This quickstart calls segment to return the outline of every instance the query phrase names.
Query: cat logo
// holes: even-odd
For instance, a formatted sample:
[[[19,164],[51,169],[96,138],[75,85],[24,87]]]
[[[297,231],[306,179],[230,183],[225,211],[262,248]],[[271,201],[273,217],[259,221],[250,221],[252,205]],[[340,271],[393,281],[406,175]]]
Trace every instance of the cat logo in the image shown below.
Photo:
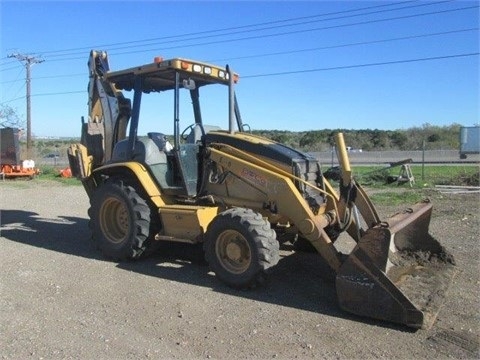
[[[243,168],[241,174],[243,177],[262,187],[266,187],[267,183],[267,182],[266,178],[265,178],[251,170],[246,168]]]

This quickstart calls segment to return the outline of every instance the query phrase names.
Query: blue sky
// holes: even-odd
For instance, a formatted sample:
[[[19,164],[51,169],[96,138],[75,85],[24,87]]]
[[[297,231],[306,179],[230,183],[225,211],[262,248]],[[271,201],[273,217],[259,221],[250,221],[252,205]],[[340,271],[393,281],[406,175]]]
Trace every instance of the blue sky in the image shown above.
[[[467,126],[479,123],[479,1],[229,1],[133,1],[15,1],[1,0],[0,4],[1,28],[0,67],[0,104],[8,104],[25,117],[25,69],[19,61],[6,56],[15,53],[31,55],[45,61],[32,66],[32,132],[38,136],[79,136],[81,115],[87,117],[87,62],[90,48],[107,50],[112,71],[151,62],[155,56],[191,58],[223,65],[228,63],[241,77],[236,89],[243,120],[253,129],[270,129],[304,131],[320,129],[402,129],[429,124],[442,126],[456,123]],[[164,94],[164,102],[146,101],[142,114],[140,133],[150,131],[173,133],[171,95]],[[202,93],[205,123],[227,127],[226,89]],[[191,122],[189,111],[183,111],[185,125]]]

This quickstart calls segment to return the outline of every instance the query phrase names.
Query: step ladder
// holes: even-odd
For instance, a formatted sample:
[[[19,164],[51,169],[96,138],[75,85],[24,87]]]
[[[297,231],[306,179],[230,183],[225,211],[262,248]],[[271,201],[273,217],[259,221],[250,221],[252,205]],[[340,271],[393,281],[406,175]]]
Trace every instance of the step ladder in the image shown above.
[[[401,167],[399,175],[397,179],[398,185],[408,182],[411,188],[415,183],[414,177],[409,164],[403,164]]]

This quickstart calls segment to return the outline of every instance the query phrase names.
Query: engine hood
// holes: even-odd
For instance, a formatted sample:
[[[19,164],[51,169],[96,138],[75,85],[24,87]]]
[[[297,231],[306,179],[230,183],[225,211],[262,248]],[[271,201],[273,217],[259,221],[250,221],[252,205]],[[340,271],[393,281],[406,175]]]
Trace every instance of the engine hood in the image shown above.
[[[311,155],[292,148],[283,144],[275,142],[263,137],[247,133],[239,132],[232,134],[221,131],[213,131],[205,134],[205,140],[207,145],[211,143],[223,143],[242,150],[243,151],[266,158],[270,159],[276,162],[281,163],[289,167],[299,163],[317,163],[317,159]]]

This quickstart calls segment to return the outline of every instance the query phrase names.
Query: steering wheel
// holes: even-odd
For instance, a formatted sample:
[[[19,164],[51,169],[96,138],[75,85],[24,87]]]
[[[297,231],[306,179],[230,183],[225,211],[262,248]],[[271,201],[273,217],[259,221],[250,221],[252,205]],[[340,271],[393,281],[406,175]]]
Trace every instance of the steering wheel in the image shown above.
[[[195,140],[194,138],[194,142],[198,143],[205,135],[205,131],[203,125],[199,123],[194,123],[183,130],[180,136],[183,141],[187,141],[192,131],[199,129],[201,133],[201,138],[197,138],[198,133],[194,134]],[[189,131],[190,131],[188,134],[186,133]]]
[[[189,134],[194,128],[196,124],[192,124],[183,130],[180,136],[182,140],[186,141],[189,135]]]

